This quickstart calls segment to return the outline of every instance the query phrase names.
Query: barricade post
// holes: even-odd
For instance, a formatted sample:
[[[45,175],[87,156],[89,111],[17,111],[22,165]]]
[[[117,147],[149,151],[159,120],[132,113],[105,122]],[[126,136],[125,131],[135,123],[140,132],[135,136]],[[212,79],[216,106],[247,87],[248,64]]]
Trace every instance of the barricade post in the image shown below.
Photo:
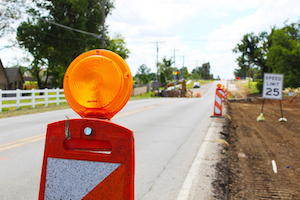
[[[214,116],[222,116],[222,96],[223,98],[222,92],[223,90],[221,88],[221,84],[218,84],[217,86],[215,98],[214,111]]]
[[[134,199],[134,170],[135,166],[134,147],[134,139],[132,131],[110,121],[113,116],[124,107],[130,97],[132,89],[132,76],[129,68],[123,59],[118,55],[112,52],[105,50],[91,50],[80,55],[72,62],[66,72],[64,80],[64,86],[65,96],[71,108],[83,118],[77,119],[69,119],[48,124],[39,194],[39,199]]]

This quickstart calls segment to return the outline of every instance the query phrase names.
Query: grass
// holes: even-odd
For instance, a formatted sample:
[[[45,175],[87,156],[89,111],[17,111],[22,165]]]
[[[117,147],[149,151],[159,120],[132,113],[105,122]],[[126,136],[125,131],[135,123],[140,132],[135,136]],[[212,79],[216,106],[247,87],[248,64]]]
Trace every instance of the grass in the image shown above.
[[[254,82],[252,80],[250,83],[250,88],[249,87],[249,86],[248,82],[244,83],[244,87],[247,89],[250,89],[250,93],[251,94],[260,94],[260,93],[256,86],[258,82]]]
[[[4,111],[0,112],[0,118],[4,118],[17,116],[31,114],[43,112],[45,112],[57,110],[66,109],[70,108],[70,106],[66,103],[59,103],[61,104],[57,106],[56,104],[49,104],[47,108],[43,105],[36,105],[36,107],[34,108],[29,107],[31,106],[21,107],[17,110],[16,108],[3,108],[3,110]]]
[[[137,100],[151,98],[159,98],[153,95],[155,94],[152,92],[148,92],[150,93],[146,93],[139,95],[137,95],[132,97],[131,96],[129,100]]]

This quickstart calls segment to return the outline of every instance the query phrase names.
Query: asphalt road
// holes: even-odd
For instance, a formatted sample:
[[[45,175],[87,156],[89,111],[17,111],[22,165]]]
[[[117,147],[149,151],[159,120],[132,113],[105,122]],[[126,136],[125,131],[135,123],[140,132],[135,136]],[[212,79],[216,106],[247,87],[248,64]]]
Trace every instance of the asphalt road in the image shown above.
[[[134,131],[135,141],[135,154],[136,158],[135,173],[135,199],[176,199],[179,193],[205,137],[207,131],[212,121],[210,117],[213,112],[214,94],[217,83],[205,84],[205,90],[201,98],[160,98],[131,101],[111,120]],[[48,123],[66,119],[66,115],[69,118],[80,118],[71,108],[66,110],[62,110],[16,117],[4,119],[0,119],[0,199],[6,200],[17,199],[24,199],[29,200],[38,198],[39,186],[43,155],[45,134]]]

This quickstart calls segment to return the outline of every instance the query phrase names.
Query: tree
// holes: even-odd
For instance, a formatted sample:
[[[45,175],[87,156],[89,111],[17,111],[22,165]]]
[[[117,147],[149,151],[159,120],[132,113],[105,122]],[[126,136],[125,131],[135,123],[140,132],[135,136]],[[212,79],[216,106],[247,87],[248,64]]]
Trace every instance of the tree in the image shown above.
[[[172,59],[170,59],[168,60],[165,56],[160,64],[159,62],[159,73],[164,73],[165,78],[168,80],[172,80],[173,78],[173,68],[170,66],[173,64]]]
[[[240,77],[238,78],[245,79],[247,76],[247,70],[243,69],[234,69],[234,74],[235,78]]]
[[[130,53],[129,49],[126,48],[125,44],[126,44],[124,39],[126,39],[120,34],[115,34],[113,38],[106,37],[108,38],[108,42],[106,48],[107,49],[116,53],[122,57],[124,59],[128,58]]]
[[[182,77],[187,80],[189,77],[188,73],[189,74],[188,72],[188,68],[187,67],[183,67],[181,70]]]
[[[20,8],[22,8],[24,4],[25,0],[2,0],[2,1],[0,4],[0,37],[4,36],[6,32],[11,32],[14,30],[11,26],[12,23],[17,20],[20,19],[22,13],[21,12]]]
[[[192,75],[191,75],[193,80],[194,78],[197,82],[197,79],[200,79],[201,78],[203,74],[202,71],[202,67],[195,67],[192,71]]]
[[[256,52],[258,48],[259,38],[258,36],[254,35],[254,33],[249,33],[251,34],[246,34],[241,41],[241,43],[237,44],[237,45],[233,50],[233,52],[238,53],[242,53],[242,55],[237,58],[238,65],[243,69],[247,68],[249,72],[248,75],[250,75],[250,72],[251,65],[254,65],[255,55],[257,54]],[[249,89],[250,87],[250,76],[249,77]]]
[[[203,76],[201,77],[205,80],[210,79],[211,78],[210,73],[210,64],[208,61],[207,63],[203,63],[202,66],[202,70]]]
[[[284,74],[284,87],[293,87],[295,88],[300,86],[300,69],[299,65],[300,61],[300,48],[299,44],[300,36],[300,22],[296,23],[293,23],[289,25],[286,24],[284,28],[280,29],[274,31],[271,37],[272,41],[272,45],[269,49],[267,56],[267,66],[271,67],[275,73],[279,73]]]
[[[17,37],[20,46],[24,48],[30,52],[34,59],[31,66],[32,75],[37,79],[40,88],[45,87],[51,76],[52,87],[62,87],[64,73],[71,62],[79,55],[87,50],[96,49],[101,47],[101,41],[100,37],[94,37],[101,35],[102,9],[100,2],[97,0],[77,0],[73,1],[65,0],[43,0],[36,3],[39,10],[31,9],[27,11],[34,17],[22,23],[18,28]],[[119,33],[113,38],[105,37],[107,50],[111,50],[119,54],[124,59],[128,57],[129,51],[125,46],[124,40]],[[105,16],[107,16],[113,8],[113,4],[110,0],[105,0]],[[83,34],[77,30],[85,31],[93,34]],[[45,82],[41,81],[43,74],[46,77]],[[41,17],[43,13],[50,13],[45,17]],[[66,26],[70,28],[62,28],[61,25]],[[107,34],[107,25],[105,29]]]
[[[164,73],[160,73],[159,76],[159,82],[162,83],[166,83],[165,73],[164,75]]]
[[[148,68],[145,64],[142,64],[138,69],[136,76],[137,78],[138,76],[139,82],[139,83],[144,84],[150,83],[148,82],[150,81],[149,78],[150,70],[152,69]]]
[[[148,77],[150,81],[153,80],[151,81],[156,80],[156,73],[150,73],[148,76]]]

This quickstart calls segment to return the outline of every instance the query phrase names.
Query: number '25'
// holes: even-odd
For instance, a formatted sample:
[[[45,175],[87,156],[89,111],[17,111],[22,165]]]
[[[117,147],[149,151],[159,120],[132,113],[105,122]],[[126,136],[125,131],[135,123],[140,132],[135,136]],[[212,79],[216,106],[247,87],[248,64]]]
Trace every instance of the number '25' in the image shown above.
[[[278,96],[279,94],[279,88],[273,88],[274,93],[273,94],[274,96]],[[272,88],[266,88],[267,92],[266,91],[266,95],[272,95],[271,92],[272,92]]]

